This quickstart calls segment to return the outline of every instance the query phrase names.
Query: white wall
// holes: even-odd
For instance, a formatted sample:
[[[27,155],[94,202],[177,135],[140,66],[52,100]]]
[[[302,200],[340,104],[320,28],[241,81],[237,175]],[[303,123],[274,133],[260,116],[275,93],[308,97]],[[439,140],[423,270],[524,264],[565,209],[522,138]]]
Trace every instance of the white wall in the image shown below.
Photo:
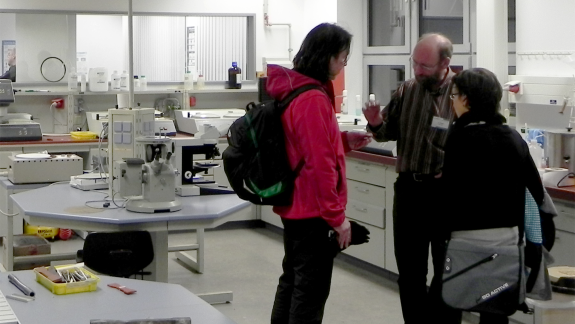
[[[15,38],[15,14],[1,14],[0,12],[0,41],[5,40],[14,40]]]
[[[133,4],[133,12],[164,13],[187,13],[194,14],[199,13],[223,15],[228,14],[256,14],[256,70],[262,70],[262,57],[287,57],[288,41],[286,28],[278,27],[264,27],[263,12],[263,0],[220,0],[216,1],[194,0],[181,1],[175,0],[165,0],[161,1],[149,0],[135,0]],[[270,23],[292,23],[292,47],[294,56],[298,49],[303,39],[310,29],[321,22],[337,22],[337,0],[268,0]],[[19,10],[51,11],[96,12],[108,13],[113,12],[121,12],[126,13],[128,9],[128,1],[106,0],[95,1],[87,0],[21,0],[17,1],[7,0],[0,0],[0,9],[4,12]]]
[[[16,16],[16,37],[17,59],[17,76],[18,82],[29,82],[33,81],[44,80],[40,70],[42,62],[49,57],[56,57],[60,59],[68,66],[68,62],[75,61],[75,16],[50,15],[48,14],[22,14]]]
[[[525,1],[517,0],[516,5],[516,21],[517,39],[516,43],[517,61],[517,75],[558,76],[572,76],[575,72],[575,65],[569,65],[564,62],[565,56],[543,55],[521,55],[521,53],[540,52],[570,52],[575,53],[575,27],[573,20],[575,13],[575,1],[568,0]]]
[[[2,43],[2,41],[11,40],[15,40],[16,36],[15,31],[15,14],[0,13],[0,46]],[[0,49],[0,74],[4,73],[9,67],[7,64],[6,59],[7,52],[1,53],[5,49]]]

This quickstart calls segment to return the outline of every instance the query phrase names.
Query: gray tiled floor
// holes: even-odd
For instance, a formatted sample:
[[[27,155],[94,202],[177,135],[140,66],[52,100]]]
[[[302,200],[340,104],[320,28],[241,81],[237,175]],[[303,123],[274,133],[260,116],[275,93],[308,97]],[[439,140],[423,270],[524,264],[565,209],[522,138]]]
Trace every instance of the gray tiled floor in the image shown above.
[[[281,270],[281,262],[283,255],[283,248],[280,234],[265,228],[239,228],[223,230],[207,231],[205,237],[206,247],[205,272],[200,274],[190,271],[170,253],[169,258],[169,282],[180,284],[195,293],[205,293],[233,290],[234,300],[230,303],[213,306],[240,324],[268,324],[276,286]],[[403,323],[396,284],[390,280],[342,260],[336,260],[332,283],[331,293],[326,306],[324,323],[334,324],[343,323],[374,323],[397,324]],[[83,240],[77,237],[67,241],[57,241],[52,244],[52,252],[71,251],[82,248]],[[175,233],[169,235],[170,245],[189,243],[195,242],[195,235],[191,233]]]

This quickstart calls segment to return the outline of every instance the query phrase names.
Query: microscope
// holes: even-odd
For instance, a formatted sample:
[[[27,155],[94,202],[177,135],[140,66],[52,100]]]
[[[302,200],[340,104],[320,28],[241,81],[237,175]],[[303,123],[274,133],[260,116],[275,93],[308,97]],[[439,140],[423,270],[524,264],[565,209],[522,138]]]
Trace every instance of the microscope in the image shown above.
[[[119,195],[127,198],[125,208],[130,211],[145,213],[173,212],[182,209],[181,203],[175,196],[175,192],[176,170],[172,164],[171,139],[167,137],[144,137],[135,139],[143,146],[145,154],[144,158],[126,158],[114,161],[114,167],[115,181],[117,186]]]

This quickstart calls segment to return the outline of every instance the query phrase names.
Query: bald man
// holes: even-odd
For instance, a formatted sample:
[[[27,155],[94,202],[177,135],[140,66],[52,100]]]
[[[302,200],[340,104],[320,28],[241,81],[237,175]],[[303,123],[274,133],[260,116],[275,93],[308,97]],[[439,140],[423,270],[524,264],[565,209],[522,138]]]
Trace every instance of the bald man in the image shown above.
[[[446,197],[441,194],[439,181],[444,155],[444,147],[449,129],[454,117],[450,97],[451,79],[454,74],[449,67],[453,49],[451,41],[441,34],[425,34],[419,40],[410,59],[415,78],[406,81],[398,88],[382,111],[378,102],[365,104],[364,114],[368,122],[367,130],[374,134],[374,139],[379,142],[393,140],[397,141],[397,153],[396,170],[399,174],[394,189],[393,227],[395,255],[399,274],[398,282],[403,316],[406,324],[437,323],[460,323],[462,318],[456,313],[444,308],[440,299],[440,290],[445,240],[447,235],[440,226],[442,219],[442,206],[449,202],[450,197]],[[433,259],[435,277],[428,295],[427,287],[428,253],[430,245]],[[441,316],[435,321],[429,316]]]
[[[9,68],[4,74],[0,75],[0,79],[9,79],[13,82],[17,81],[16,80],[16,49],[14,48],[12,49],[8,49],[7,54],[7,61]]]

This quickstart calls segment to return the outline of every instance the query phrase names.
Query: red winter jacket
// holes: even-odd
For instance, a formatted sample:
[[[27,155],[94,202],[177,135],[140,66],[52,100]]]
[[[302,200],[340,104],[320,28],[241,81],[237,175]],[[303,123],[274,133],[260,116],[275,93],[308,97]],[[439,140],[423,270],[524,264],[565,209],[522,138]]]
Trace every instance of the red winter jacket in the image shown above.
[[[317,217],[322,217],[330,226],[335,227],[341,225],[345,218],[345,212],[347,201],[347,185],[345,175],[345,151],[349,151],[346,134],[340,132],[334,109],[334,93],[332,81],[322,84],[317,80],[280,66],[268,65],[268,77],[266,87],[267,91],[274,99],[282,100],[291,92],[299,87],[309,84],[316,84],[322,86],[325,91],[317,90],[310,90],[303,93],[293,100],[282,116],[282,122],[285,133],[286,147],[291,167],[295,170],[301,160],[303,164],[296,178],[293,202],[291,206],[276,206],[272,210],[283,218],[290,219],[305,219]]]

